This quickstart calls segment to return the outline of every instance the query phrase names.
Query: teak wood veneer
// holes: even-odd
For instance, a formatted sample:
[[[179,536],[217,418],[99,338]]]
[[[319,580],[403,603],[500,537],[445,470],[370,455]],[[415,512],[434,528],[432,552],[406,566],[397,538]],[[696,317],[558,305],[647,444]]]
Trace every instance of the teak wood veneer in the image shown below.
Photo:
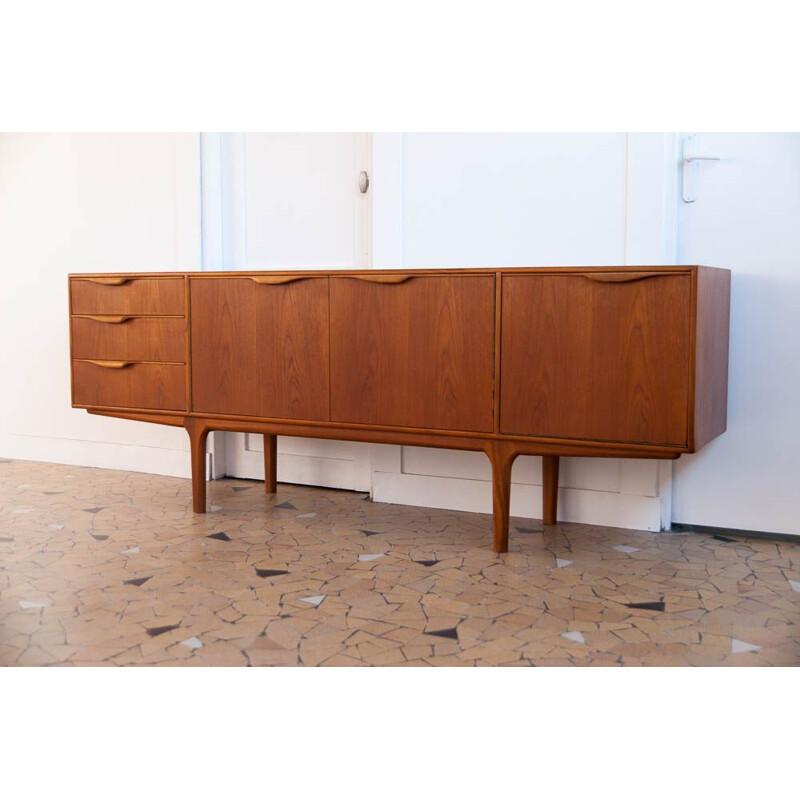
[[[184,427],[190,436],[194,511],[206,511],[205,444],[210,430],[264,434],[266,492],[276,491],[276,436],[285,435],[483,451],[490,458],[493,480],[495,552],[507,552],[511,468],[517,455],[543,456],[543,523],[556,522],[559,457],[578,456],[672,459],[698,450],[726,429],[730,271],[700,266],[653,267],[92,274],[69,275],[73,406],[103,415]]]

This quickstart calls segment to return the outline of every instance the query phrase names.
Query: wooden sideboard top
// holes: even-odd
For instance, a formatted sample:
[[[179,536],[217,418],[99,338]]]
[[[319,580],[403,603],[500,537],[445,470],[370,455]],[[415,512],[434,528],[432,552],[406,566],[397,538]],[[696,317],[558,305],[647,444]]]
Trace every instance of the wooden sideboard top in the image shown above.
[[[319,269],[273,269],[214,271],[197,271],[181,270],[153,272],[109,272],[71,273],[67,276],[72,279],[111,277],[123,275],[141,278],[188,276],[194,278],[203,278],[269,275],[270,274],[336,276],[413,275],[454,275],[465,274],[472,275],[519,274],[534,273],[579,274],[583,273],[622,272],[630,273],[641,272],[665,272],[688,273],[704,265],[649,265],[645,266],[627,265],[625,266],[536,266],[461,268],[401,268],[341,269],[337,268]],[[714,267],[704,267],[708,269],[719,269]]]

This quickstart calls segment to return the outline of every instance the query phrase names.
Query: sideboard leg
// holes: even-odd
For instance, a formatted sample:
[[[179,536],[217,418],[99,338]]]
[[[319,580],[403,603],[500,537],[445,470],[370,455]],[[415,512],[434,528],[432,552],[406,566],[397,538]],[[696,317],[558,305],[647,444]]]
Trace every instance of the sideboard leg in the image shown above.
[[[505,442],[494,442],[486,452],[490,459],[492,467],[493,509],[493,550],[497,553],[508,552],[511,479],[512,466],[517,454],[512,447]]]
[[[545,455],[541,457],[543,461],[542,467],[543,477],[543,516],[542,520],[544,525],[555,525],[557,521],[558,487],[559,465],[559,456]]]
[[[193,419],[188,419],[185,426],[190,438],[192,478],[193,509],[194,513],[206,513],[206,443],[209,429]]]
[[[263,434],[264,454],[265,480],[265,493],[275,493],[277,490],[277,435]]]

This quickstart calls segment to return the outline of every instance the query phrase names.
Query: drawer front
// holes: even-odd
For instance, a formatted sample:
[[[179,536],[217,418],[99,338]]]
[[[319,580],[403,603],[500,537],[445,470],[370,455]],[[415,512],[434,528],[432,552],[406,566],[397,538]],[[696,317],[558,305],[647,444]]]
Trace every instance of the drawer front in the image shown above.
[[[678,273],[640,273],[504,276],[502,282],[501,433],[680,446],[686,445],[690,359],[690,275]]]
[[[154,317],[130,317],[106,315],[94,317],[73,317],[71,321],[72,327],[72,356],[77,359],[102,359],[138,361],[161,361],[182,363],[186,361],[186,328],[184,318]]]
[[[76,360],[73,364],[73,403],[77,405],[121,407],[169,410],[186,410],[186,378],[185,367],[181,365],[140,363],[112,362],[106,365]]]
[[[90,279],[72,278],[71,284],[72,314],[117,314],[172,315],[183,316],[185,312],[185,283],[183,278],[102,278]],[[116,281],[116,283],[106,283],[102,281]]]

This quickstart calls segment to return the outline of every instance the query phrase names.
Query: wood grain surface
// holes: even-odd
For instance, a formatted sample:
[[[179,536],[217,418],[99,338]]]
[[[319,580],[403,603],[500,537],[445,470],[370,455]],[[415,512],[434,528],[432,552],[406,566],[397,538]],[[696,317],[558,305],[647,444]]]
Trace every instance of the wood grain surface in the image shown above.
[[[690,275],[658,275],[629,282],[598,282],[579,276],[504,276],[501,372],[501,432],[514,434],[657,444],[686,445],[690,341]]]
[[[404,281],[384,284],[343,277],[330,277],[331,337],[331,420],[336,421],[424,428],[490,432],[493,428],[494,276],[414,276]]]
[[[694,413],[690,418],[691,450],[698,450],[725,431],[727,424],[727,402],[729,342],[730,292],[731,273],[726,270],[697,267],[697,300],[695,334]]]
[[[328,278],[316,278],[280,284],[259,284],[247,278],[227,278],[212,280],[191,280],[191,330],[193,410],[207,413],[234,414],[293,419],[329,420],[329,406]]]
[[[119,285],[109,285],[97,283],[91,280],[75,278],[71,279],[72,314],[104,314],[185,315],[184,280],[183,275],[173,278],[142,278],[132,277]]]
[[[75,360],[73,364],[74,385],[73,390],[73,402],[79,405],[171,410],[186,410],[185,366],[181,365],[153,363],[134,363],[122,368],[105,367],[85,361]]]
[[[142,361],[186,362],[185,319],[180,317],[127,317],[118,322],[86,317],[73,317],[71,321],[72,329],[72,356],[79,359],[116,359]]]

